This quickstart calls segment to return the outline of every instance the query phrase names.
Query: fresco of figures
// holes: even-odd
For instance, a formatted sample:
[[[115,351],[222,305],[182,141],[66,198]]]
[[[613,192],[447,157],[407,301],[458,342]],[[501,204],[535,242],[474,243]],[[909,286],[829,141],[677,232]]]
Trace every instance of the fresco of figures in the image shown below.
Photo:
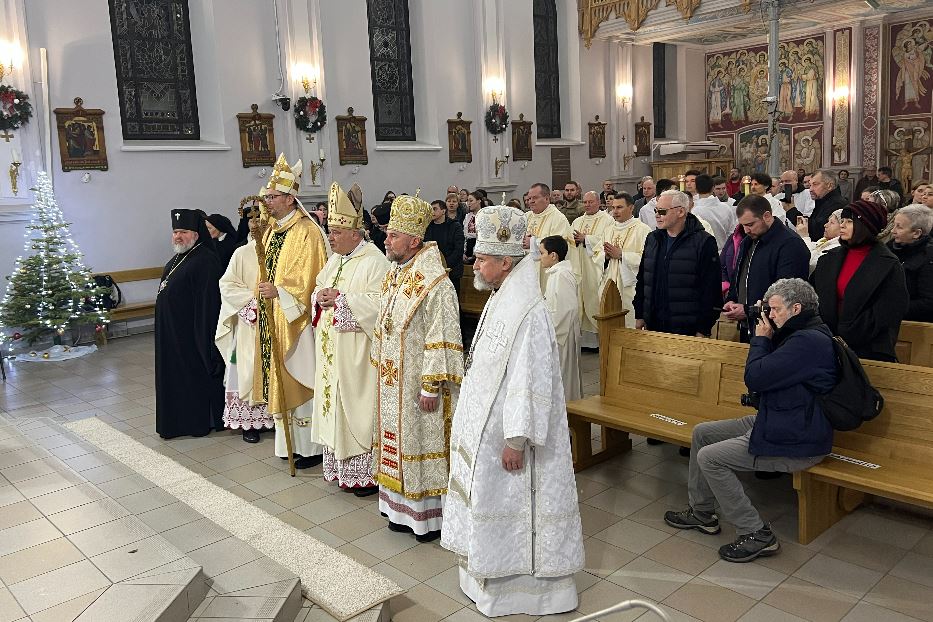
[[[931,113],[931,97],[930,92],[933,85],[933,27],[930,20],[891,25],[891,44],[889,64],[890,86],[889,115],[895,115]]]
[[[738,136],[738,143],[737,166],[744,175],[756,172],[767,173],[769,168],[768,163],[770,151],[770,144],[767,127],[757,127],[740,132]],[[782,171],[791,167],[791,133],[789,128],[781,127],[780,131],[781,143],[781,160],[780,167]]]
[[[768,105],[760,101],[767,96],[769,88],[767,47],[763,46],[706,54],[706,97],[708,132],[713,133],[737,129],[768,121]],[[793,124],[820,121],[822,117],[824,90],[824,59],[825,45],[823,35],[780,42],[779,68],[780,82],[777,106],[781,114],[780,122]]]

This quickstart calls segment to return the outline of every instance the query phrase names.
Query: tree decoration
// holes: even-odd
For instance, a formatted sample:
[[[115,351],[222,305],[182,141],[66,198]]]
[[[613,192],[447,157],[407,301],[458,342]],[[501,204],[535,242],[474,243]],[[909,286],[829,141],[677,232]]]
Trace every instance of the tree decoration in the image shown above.
[[[490,105],[485,114],[484,120],[486,128],[491,134],[496,135],[505,132],[508,126],[509,115],[507,109],[501,104],[495,103]]]
[[[0,84],[0,130],[5,131],[17,129],[26,124],[33,114],[32,107],[28,100],[30,98],[24,92],[8,85]]]
[[[309,97],[303,96],[296,101],[294,110],[296,126],[300,130],[309,133],[315,133],[321,130],[326,124],[327,119],[326,114],[326,107],[322,100],[313,96]]]
[[[9,329],[14,340],[25,338],[30,345],[50,333],[55,343],[60,344],[65,330],[83,323],[106,325],[109,321],[109,312],[103,307],[102,298],[106,290],[96,285],[90,271],[82,262],[82,254],[70,234],[69,227],[56,203],[50,177],[44,172],[39,172],[36,186],[35,214],[26,228],[23,256],[18,257],[13,274],[9,277],[6,292],[0,304],[0,326]],[[6,335],[0,335],[0,343],[6,339]]]

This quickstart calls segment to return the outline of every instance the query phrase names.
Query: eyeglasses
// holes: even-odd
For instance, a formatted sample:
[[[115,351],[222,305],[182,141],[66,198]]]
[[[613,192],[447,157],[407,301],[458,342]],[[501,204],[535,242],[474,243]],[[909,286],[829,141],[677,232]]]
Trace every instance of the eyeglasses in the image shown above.
[[[665,216],[670,210],[675,209],[680,209],[684,206],[673,206],[670,208],[655,208],[654,211],[656,215]]]
[[[284,194],[276,194],[268,193],[264,195],[264,198],[267,203],[277,198],[287,196]]]

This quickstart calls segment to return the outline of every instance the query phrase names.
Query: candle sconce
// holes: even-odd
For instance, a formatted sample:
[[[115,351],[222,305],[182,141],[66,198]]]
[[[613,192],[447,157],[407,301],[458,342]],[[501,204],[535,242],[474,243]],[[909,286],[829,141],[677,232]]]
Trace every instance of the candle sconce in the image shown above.
[[[19,158],[14,158],[9,168],[9,174],[11,185],[12,191],[14,196],[18,195],[18,185],[19,169],[22,163],[17,159]]]
[[[622,155],[623,159],[623,170],[628,169],[630,163],[636,156],[632,153],[626,153]]]
[[[507,152],[504,158],[496,158],[494,163],[495,165],[495,177],[499,177],[500,171],[509,160],[510,156]]]
[[[317,185],[317,175],[325,165],[326,159],[322,153],[319,159],[319,164],[312,160],[309,166],[309,171],[311,175],[311,181],[312,185]]]

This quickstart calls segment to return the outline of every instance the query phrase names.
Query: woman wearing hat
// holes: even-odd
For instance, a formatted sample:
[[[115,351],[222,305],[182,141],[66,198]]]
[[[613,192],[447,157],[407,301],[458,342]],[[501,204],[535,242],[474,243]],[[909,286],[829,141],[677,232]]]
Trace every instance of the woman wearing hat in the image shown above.
[[[882,204],[859,200],[850,204],[842,210],[840,225],[840,248],[830,251],[821,257],[811,278],[819,298],[820,315],[836,336],[841,336],[860,358],[896,362],[895,347],[900,324],[908,308],[909,299],[903,267],[897,257],[878,239],[878,235],[887,225],[887,211]]]

